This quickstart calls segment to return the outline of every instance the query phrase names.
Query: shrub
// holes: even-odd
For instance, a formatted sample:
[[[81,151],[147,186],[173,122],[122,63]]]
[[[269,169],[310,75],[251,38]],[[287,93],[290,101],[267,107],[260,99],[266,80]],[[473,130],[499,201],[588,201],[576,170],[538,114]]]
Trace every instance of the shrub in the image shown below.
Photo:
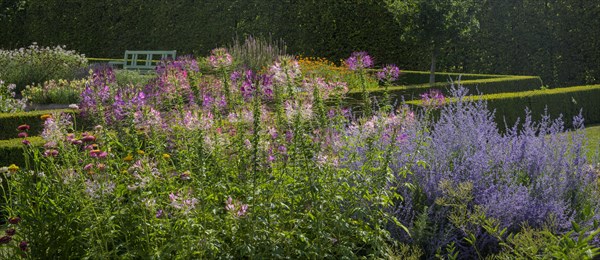
[[[116,83],[119,85],[127,85],[129,84],[140,87],[146,85],[151,79],[155,77],[155,75],[149,74],[141,74],[140,72],[131,70],[117,70],[115,73]]]
[[[388,175],[374,175],[382,169],[351,170],[336,167],[337,155],[334,149],[353,149],[338,141],[345,137],[344,125],[349,124],[342,108],[327,109],[322,101],[330,95],[338,95],[335,84],[316,79],[297,82],[283,92],[275,89],[290,82],[246,70],[238,73],[229,90],[219,81],[201,82],[194,91],[188,84],[187,71],[175,61],[163,67],[144,89],[115,90],[109,71],[99,71],[81,99],[96,102],[95,109],[86,109],[86,116],[100,119],[119,115],[120,119],[106,123],[99,119],[100,126],[86,133],[74,132],[71,126],[61,121],[46,121],[45,148],[30,147],[27,153],[30,158],[36,158],[30,169],[37,169],[33,175],[27,168],[12,174],[9,183],[12,200],[7,202],[7,215],[21,217],[19,225],[8,224],[18,230],[14,240],[26,240],[29,244],[28,257],[43,258],[58,255],[69,258],[97,257],[102,258],[219,258],[320,258],[386,257],[390,236],[384,227],[394,219],[384,211],[394,193],[386,189]],[[270,73],[289,76],[295,66],[291,60],[287,65],[274,65]],[[381,165],[378,150],[369,150],[373,165]],[[231,91],[230,103],[223,103],[225,91]],[[376,143],[380,135],[375,132],[370,140]],[[191,95],[175,95],[189,90]]]
[[[4,81],[0,80],[0,113],[10,113],[22,111],[25,109],[27,100],[26,98],[22,99],[16,99],[16,94],[14,91],[17,85],[11,84],[5,85]]]
[[[86,79],[76,80],[68,80],[61,79],[57,80],[52,80],[46,81],[42,84],[33,85],[29,85],[23,90],[22,94],[29,102],[36,104],[75,104],[79,103],[79,95],[84,88],[87,81]]]
[[[56,80],[61,79],[72,79],[82,70],[87,67],[87,61],[84,56],[70,50],[65,50],[65,46],[47,47],[40,47],[35,43],[28,47],[14,50],[0,50],[0,78],[8,82],[16,84],[18,94],[27,85],[35,83],[40,83],[52,79]]]
[[[564,123],[560,118],[553,120],[545,114],[538,122],[534,122],[529,112],[521,125],[510,128],[505,134],[500,133],[494,121],[494,114],[488,110],[485,101],[474,101],[465,97],[463,89],[454,97],[454,101],[442,107],[437,120],[433,121],[429,131],[413,131],[408,139],[414,139],[416,144],[403,146],[399,157],[395,157],[392,168],[399,171],[415,160],[422,163],[410,169],[414,174],[407,176],[412,188],[403,190],[404,199],[395,211],[400,221],[407,224],[413,236],[409,238],[405,233],[396,232],[397,237],[404,241],[412,241],[420,245],[430,256],[454,242],[462,257],[469,258],[497,252],[498,240],[486,231],[481,222],[475,221],[480,215],[497,220],[499,227],[507,230],[507,234],[519,232],[523,223],[535,229],[547,228],[555,234],[565,234],[573,228],[572,221],[588,228],[598,217],[598,191],[596,173],[589,167],[582,146],[584,140],[582,116],[574,116],[573,123],[575,129],[571,135],[564,135]],[[407,158],[406,154],[415,155]]]
[[[303,79],[296,60],[284,56],[261,73],[245,69],[227,73],[228,57],[220,49],[210,63],[220,77],[200,77],[195,61],[188,58],[165,62],[157,68],[156,78],[142,88],[118,85],[110,68],[97,68],[82,95],[82,112],[98,126],[85,132],[77,131],[67,117],[57,115],[44,121],[43,147],[26,146],[25,157],[33,159],[27,167],[2,168],[7,180],[5,211],[11,236],[0,241],[9,245],[0,251],[8,259],[22,254],[32,258],[185,258],[434,258],[506,257],[512,245],[527,245],[528,231],[522,223],[543,232],[542,246],[555,256],[571,251],[574,256],[597,251],[591,233],[600,214],[597,171],[582,156],[583,133],[578,130],[563,135],[562,121],[545,116],[537,124],[529,116],[521,127],[510,128],[505,135],[499,132],[484,101],[467,98],[464,89],[454,90],[455,96],[447,99],[440,91],[428,90],[423,113],[416,113],[407,107],[353,118],[342,102],[347,84],[316,77]],[[582,127],[582,117],[575,117],[575,126]],[[514,256],[529,249],[518,248]]]

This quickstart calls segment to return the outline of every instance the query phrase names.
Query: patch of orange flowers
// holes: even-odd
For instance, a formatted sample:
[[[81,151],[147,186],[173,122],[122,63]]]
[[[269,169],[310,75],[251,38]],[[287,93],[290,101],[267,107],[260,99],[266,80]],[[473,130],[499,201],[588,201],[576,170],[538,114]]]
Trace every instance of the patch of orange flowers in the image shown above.
[[[325,58],[319,57],[312,57],[296,56],[296,59],[301,68],[303,74],[310,76],[325,77],[323,78],[330,79],[341,78],[346,75],[352,73],[344,66],[338,66],[333,62]]]

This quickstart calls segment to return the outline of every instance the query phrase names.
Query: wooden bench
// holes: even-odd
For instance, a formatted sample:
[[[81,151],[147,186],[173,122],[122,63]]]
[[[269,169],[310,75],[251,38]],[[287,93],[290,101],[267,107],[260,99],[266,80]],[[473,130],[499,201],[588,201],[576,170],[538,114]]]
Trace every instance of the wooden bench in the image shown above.
[[[114,61],[110,61],[108,65],[119,67],[120,65],[123,69],[132,70],[147,71],[154,70],[157,64],[160,60],[168,58],[172,59],[176,58],[176,50],[164,51],[139,51],[125,50],[124,60]]]

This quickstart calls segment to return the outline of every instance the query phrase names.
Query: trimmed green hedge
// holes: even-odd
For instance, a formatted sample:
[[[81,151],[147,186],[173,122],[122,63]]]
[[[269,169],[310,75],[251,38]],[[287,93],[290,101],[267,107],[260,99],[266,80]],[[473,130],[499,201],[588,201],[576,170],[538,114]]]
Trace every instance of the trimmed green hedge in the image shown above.
[[[496,121],[501,128],[504,128],[505,122],[510,128],[520,117],[521,121],[525,116],[525,109],[529,107],[534,120],[539,120],[546,109],[549,115],[554,119],[563,114],[563,119],[567,127],[572,127],[572,117],[578,115],[581,109],[586,124],[593,124],[600,123],[600,85],[589,85],[587,86],[578,86],[552,89],[505,93],[477,96],[474,98],[482,98],[488,102],[488,108],[496,110]],[[421,100],[407,101],[407,104],[416,105],[421,105]]]
[[[23,149],[22,138],[13,138],[15,139],[4,140],[0,140],[0,167],[7,166],[14,164],[20,167],[25,167],[25,159],[23,155]],[[27,138],[31,143],[32,146],[41,146],[44,144],[44,140],[38,136],[30,137]]]
[[[430,72],[426,71],[419,71],[401,70],[400,76],[396,82],[393,83],[396,85],[415,85],[422,84],[430,82],[429,81]],[[495,78],[499,78],[508,77],[505,75],[475,74],[448,73],[448,72],[435,72],[437,81],[445,82],[450,79],[455,80],[460,77],[463,80],[475,80]],[[369,70],[372,71],[380,71],[378,70]]]
[[[515,92],[533,90],[541,88],[542,82],[540,78],[536,76],[522,76],[500,75],[472,74],[444,73],[440,75],[447,75],[455,80],[460,76],[460,84],[468,89],[471,94],[492,94],[510,92]],[[398,103],[405,99],[407,101],[421,99],[420,95],[432,89],[439,89],[445,94],[449,94],[449,89],[452,83],[447,81],[435,83],[433,87],[428,84],[423,84],[421,80],[421,84],[397,86],[393,86],[388,89],[392,101]],[[354,90],[349,93],[347,98],[348,102],[352,103],[362,100],[360,90]],[[385,89],[381,86],[380,88],[367,90],[377,99],[380,100]],[[423,74],[426,72],[418,72],[410,71],[411,75]],[[478,77],[480,79],[467,79]]]
[[[17,127],[23,124],[27,124],[31,127],[28,132],[30,136],[35,136],[40,135],[43,129],[43,122],[40,117],[45,114],[59,113],[62,112],[70,113],[77,116],[78,112],[71,109],[58,109],[56,110],[43,110],[26,112],[8,113],[0,113],[0,140],[16,138],[18,134]]]

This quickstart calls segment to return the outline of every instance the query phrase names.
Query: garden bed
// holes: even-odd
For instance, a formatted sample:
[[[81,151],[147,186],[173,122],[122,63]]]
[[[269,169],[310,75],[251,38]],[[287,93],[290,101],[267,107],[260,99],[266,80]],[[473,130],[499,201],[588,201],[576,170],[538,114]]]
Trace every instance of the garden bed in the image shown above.
[[[465,95],[467,88],[456,86],[447,93],[430,89],[413,108],[403,104],[395,109],[385,100],[375,107],[366,88],[368,57],[365,52],[355,53],[346,63],[361,91],[359,111],[352,116],[345,102],[349,85],[338,77],[304,77],[293,57],[282,57],[274,63],[264,64],[264,74],[233,67],[231,55],[224,49],[215,49],[207,59],[214,73],[204,78],[193,58],[181,58],[165,63],[145,86],[118,83],[111,68],[96,67],[80,95],[79,110],[36,111],[0,114],[0,124],[9,140],[0,143],[10,157],[22,150],[29,163],[17,164],[18,158],[8,157],[10,166],[0,168],[4,178],[6,235],[0,238],[0,257],[13,258],[23,254],[31,258],[172,258],[193,259],[216,258],[411,258],[458,257],[468,259],[480,257],[515,258],[533,253],[547,258],[564,253],[573,259],[596,254],[600,197],[597,166],[585,156],[582,117],[573,118],[571,131],[554,115],[537,119],[528,115],[519,126],[501,133],[486,102]],[[497,100],[528,99],[531,104],[544,97],[562,102],[565,94],[584,104],[591,104],[598,87],[537,91],[483,97],[491,104]],[[391,84],[394,74],[388,74],[385,83]],[[13,139],[19,132],[24,138]],[[494,82],[502,77],[488,77]]]

